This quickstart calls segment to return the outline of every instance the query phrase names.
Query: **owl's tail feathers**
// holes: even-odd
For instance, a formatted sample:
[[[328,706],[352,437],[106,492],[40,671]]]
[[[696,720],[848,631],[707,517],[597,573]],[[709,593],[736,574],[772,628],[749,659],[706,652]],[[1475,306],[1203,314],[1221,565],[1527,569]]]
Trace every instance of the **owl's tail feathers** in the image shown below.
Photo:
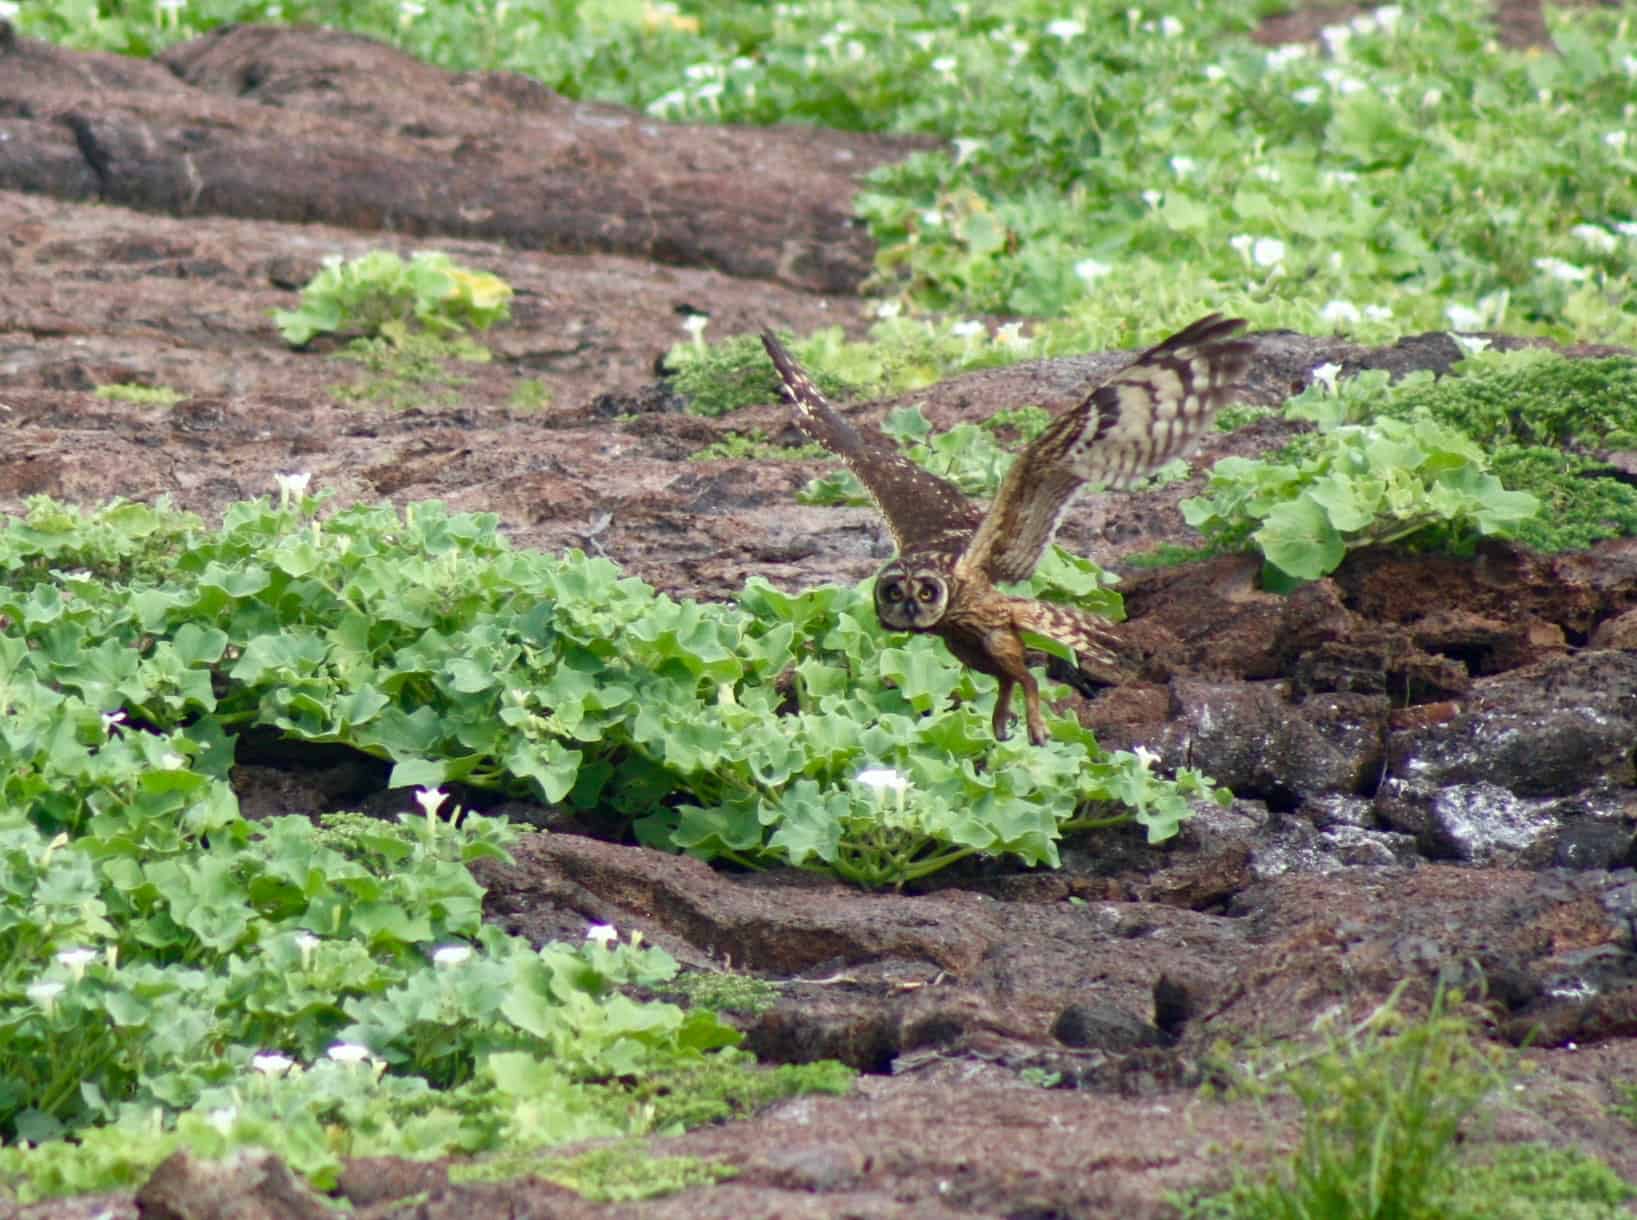
[[[1078,664],[1072,665],[1061,658],[1044,653],[1032,654],[1025,660],[1032,665],[1044,664],[1048,675],[1073,687],[1082,694],[1091,697],[1104,687],[1123,684],[1138,678],[1141,668],[1141,656],[1113,624],[1099,616],[1074,607],[1055,603],[1025,602],[1014,605],[1014,625],[1061,643],[1074,650]]]

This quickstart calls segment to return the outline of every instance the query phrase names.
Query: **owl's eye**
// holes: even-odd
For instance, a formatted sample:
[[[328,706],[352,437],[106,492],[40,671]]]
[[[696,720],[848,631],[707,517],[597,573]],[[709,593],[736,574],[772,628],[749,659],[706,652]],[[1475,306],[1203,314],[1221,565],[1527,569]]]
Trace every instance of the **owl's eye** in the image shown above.
[[[921,602],[928,603],[936,600],[939,594],[939,590],[935,585],[929,584],[923,584],[918,591],[918,597]]]
[[[882,598],[889,602],[895,603],[903,600],[904,596],[903,585],[899,582],[893,581],[882,587]]]

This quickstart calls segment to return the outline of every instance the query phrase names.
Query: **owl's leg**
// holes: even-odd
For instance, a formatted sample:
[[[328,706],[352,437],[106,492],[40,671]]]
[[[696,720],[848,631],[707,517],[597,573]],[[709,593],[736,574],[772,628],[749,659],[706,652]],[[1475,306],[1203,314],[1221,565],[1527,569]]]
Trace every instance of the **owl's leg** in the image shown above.
[[[977,667],[994,675],[998,679],[999,686],[992,724],[996,740],[1005,740],[1009,735],[1010,708],[1014,688],[1022,685],[1025,701],[1026,719],[1030,741],[1037,746],[1044,745],[1048,739],[1040,704],[1038,683],[1027,667],[1022,639],[1013,628],[1001,627],[986,632],[983,638],[983,664]]]

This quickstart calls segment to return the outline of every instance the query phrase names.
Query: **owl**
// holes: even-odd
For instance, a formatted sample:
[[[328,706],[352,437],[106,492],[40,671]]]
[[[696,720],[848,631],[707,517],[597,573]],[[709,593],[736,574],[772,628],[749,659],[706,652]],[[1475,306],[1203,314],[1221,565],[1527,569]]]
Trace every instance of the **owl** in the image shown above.
[[[1047,741],[1037,682],[1028,667],[1022,632],[1031,632],[1071,647],[1086,673],[1119,668],[1110,646],[1117,642],[1103,620],[1076,608],[1006,595],[994,586],[1029,577],[1075,496],[1086,486],[1127,487],[1189,449],[1223,404],[1241,390],[1251,345],[1237,335],[1246,323],[1212,314],[1149,349],[1095,389],[1076,407],[1055,419],[1013,462],[986,513],[950,482],[914,464],[882,435],[864,436],[836,412],[770,330],[761,336],[805,433],[840,457],[869,492],[892,532],[899,553],[877,573],[873,594],[879,622],[889,630],[936,634],[960,662],[999,681],[992,731],[998,740],[1008,736],[1012,693],[1023,687],[1029,738],[1038,747]]]

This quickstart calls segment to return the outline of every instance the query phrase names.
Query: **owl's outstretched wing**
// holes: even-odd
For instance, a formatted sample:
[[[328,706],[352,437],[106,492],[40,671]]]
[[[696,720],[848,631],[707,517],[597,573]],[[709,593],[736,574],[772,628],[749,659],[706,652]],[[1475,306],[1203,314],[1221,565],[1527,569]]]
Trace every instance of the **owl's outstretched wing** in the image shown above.
[[[789,354],[772,332],[764,329],[760,338],[785,386],[786,395],[797,410],[798,424],[807,435],[840,457],[871,496],[886,521],[900,551],[936,546],[958,551],[982,518],[979,509],[953,484],[908,460],[890,439],[878,433],[866,435],[833,410],[803,368]]]
[[[1201,319],[1152,348],[1095,390],[1078,406],[1058,418],[1026,448],[1010,468],[989,511],[959,562],[969,572],[983,572],[996,581],[1016,581],[1030,576],[1074,496],[1085,486],[1126,487],[1189,449],[1220,408],[1241,390],[1250,350],[1249,342],[1235,337],[1246,322],[1213,314]]]

